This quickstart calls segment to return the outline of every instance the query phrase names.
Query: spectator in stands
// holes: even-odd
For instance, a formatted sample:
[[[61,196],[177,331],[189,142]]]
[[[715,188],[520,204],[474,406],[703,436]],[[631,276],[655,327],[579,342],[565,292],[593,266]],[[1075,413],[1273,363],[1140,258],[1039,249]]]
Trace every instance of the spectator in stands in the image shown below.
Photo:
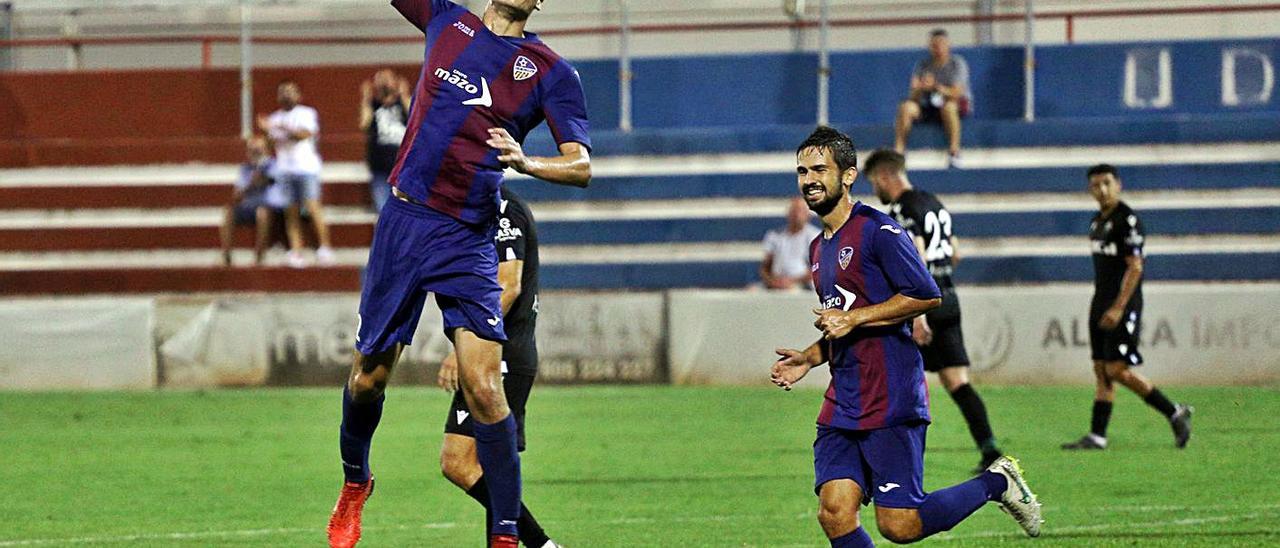
[[[808,207],[800,197],[794,197],[789,203],[787,214],[787,227],[768,231],[764,239],[764,258],[760,266],[760,274],[764,287],[771,290],[791,290],[811,287],[810,246],[819,233],[819,229],[810,222],[811,215]]]
[[[411,95],[408,81],[387,68],[377,72],[371,80],[366,80],[362,85],[362,100],[359,125],[367,134],[366,161],[371,174],[370,183],[371,202],[375,210],[379,212],[390,196],[388,178],[395,164],[400,144],[406,132]]]
[[[286,81],[278,85],[277,96],[280,108],[269,116],[258,116],[258,126],[273,141],[276,153],[277,184],[287,200],[286,225],[290,248],[288,264],[293,267],[305,267],[307,263],[302,254],[303,241],[302,230],[302,207],[306,209],[314,228],[319,244],[317,259],[320,264],[333,264],[334,257],[321,203],[321,187],[320,176],[322,164],[317,148],[319,130],[318,113],[314,108],[300,104],[301,92],[296,82]]]
[[[905,152],[908,136],[915,121],[940,121],[945,131],[948,143],[948,167],[958,167],[961,138],[961,119],[970,113],[972,100],[967,62],[960,56],[952,53],[947,32],[941,29],[935,29],[930,33],[929,56],[918,63],[912,73],[908,98],[900,104],[895,126],[895,149],[900,153]]]
[[[255,226],[255,264],[262,265],[271,231],[274,211],[282,210],[283,204],[278,203],[278,193],[267,192],[273,183],[274,161],[271,157],[266,139],[260,136],[254,136],[247,141],[245,162],[241,165],[230,203],[224,209],[223,221],[220,233],[224,266],[232,266],[232,250],[235,227],[240,226]]]

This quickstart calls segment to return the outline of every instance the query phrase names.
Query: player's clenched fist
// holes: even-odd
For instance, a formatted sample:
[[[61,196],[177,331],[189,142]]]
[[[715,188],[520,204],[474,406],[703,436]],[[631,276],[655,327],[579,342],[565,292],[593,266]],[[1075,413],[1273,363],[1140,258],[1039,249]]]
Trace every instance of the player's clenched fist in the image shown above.
[[[485,143],[499,151],[498,160],[520,173],[527,173],[527,167],[528,159],[525,155],[520,144],[511,136],[507,130],[500,128],[492,128],[487,131],[490,137]]]

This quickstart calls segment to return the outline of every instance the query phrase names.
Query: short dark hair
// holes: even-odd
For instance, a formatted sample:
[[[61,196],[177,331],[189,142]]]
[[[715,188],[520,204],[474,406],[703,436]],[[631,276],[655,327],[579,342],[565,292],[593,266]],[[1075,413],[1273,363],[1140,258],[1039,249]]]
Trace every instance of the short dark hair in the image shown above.
[[[936,28],[931,30],[929,34],[930,38],[943,37],[949,37],[948,33],[945,29],[941,28]]]
[[[869,175],[877,169],[882,167],[897,172],[904,171],[906,166],[906,160],[903,155],[895,151],[887,149],[879,149],[874,151],[868,156],[864,162],[862,172]]]
[[[1090,167],[1087,172],[1086,179],[1091,178],[1095,175],[1106,174],[1110,174],[1115,178],[1119,179],[1118,169],[1113,165],[1102,163]]]
[[[799,146],[796,151],[797,155],[806,150],[812,148],[829,150],[834,158],[840,173],[842,173],[851,168],[857,169],[857,152],[853,140],[845,134],[829,126],[818,126]]]

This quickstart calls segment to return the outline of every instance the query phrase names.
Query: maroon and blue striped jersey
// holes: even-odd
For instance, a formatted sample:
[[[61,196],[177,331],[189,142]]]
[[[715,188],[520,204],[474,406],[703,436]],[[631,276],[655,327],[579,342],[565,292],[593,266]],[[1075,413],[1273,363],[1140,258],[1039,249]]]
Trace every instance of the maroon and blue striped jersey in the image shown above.
[[[905,323],[884,327],[858,327],[845,337],[826,343],[832,377],[817,422],[821,425],[851,430],[870,430],[930,419],[922,357],[911,336],[911,325]],[[941,296],[940,290],[922,261],[909,234],[888,215],[859,202],[854,205],[850,218],[830,238],[820,235],[811,243],[811,267],[814,286],[822,308],[848,310],[879,304],[898,294],[918,299],[933,299]]]
[[[497,159],[499,152],[486,144],[491,128],[505,128],[519,143],[545,119],[557,144],[576,142],[590,148],[589,129],[583,90],[576,70],[530,32],[521,38],[500,36],[487,29],[481,19],[465,8],[446,0],[392,0],[391,5],[426,35],[424,63],[411,106],[409,124],[389,182],[412,199],[468,224],[486,224],[496,221],[504,166]]]

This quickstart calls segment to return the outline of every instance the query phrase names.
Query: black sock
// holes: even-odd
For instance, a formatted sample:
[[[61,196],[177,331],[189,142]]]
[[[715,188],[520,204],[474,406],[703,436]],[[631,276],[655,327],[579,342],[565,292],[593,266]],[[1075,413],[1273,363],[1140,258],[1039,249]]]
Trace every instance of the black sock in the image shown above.
[[[1106,432],[1112,411],[1113,406],[1112,402],[1098,400],[1094,402],[1092,411],[1091,428],[1090,432],[1102,438],[1106,438]]]
[[[521,515],[518,522],[519,536],[521,541],[527,547],[539,548],[550,540],[548,536],[527,507],[522,504]],[[492,522],[491,509],[489,502],[489,494],[485,480],[482,475],[466,493],[486,508],[486,544],[490,536],[489,526]]]
[[[1167,418],[1171,418],[1175,413],[1176,409],[1174,405],[1159,389],[1154,388],[1148,395],[1144,397],[1144,401],[1151,406],[1156,409]]]
[[[971,434],[975,442],[985,455],[998,452],[984,403],[980,397],[970,384],[966,383],[950,393],[951,396],[961,411],[968,425]]]

